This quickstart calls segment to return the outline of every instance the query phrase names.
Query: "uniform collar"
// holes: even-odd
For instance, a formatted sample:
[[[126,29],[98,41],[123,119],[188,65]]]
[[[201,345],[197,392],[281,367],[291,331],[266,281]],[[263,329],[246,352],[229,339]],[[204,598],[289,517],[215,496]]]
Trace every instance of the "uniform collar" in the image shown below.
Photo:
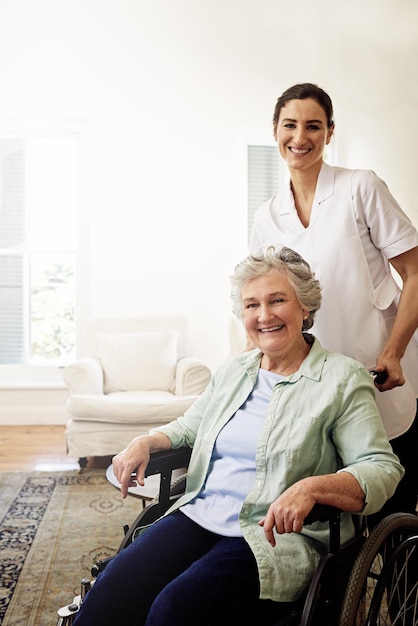
[[[318,177],[314,200],[314,204],[320,204],[334,194],[336,172],[334,167],[323,162]],[[283,215],[288,214],[290,210],[296,211],[295,207],[293,194],[291,188],[290,177],[287,177],[286,183],[281,194],[279,194],[280,199],[278,209],[278,214]]]
[[[323,162],[318,178],[314,201],[315,202],[320,203],[327,199],[334,194],[335,182],[335,177],[336,173],[335,168]]]

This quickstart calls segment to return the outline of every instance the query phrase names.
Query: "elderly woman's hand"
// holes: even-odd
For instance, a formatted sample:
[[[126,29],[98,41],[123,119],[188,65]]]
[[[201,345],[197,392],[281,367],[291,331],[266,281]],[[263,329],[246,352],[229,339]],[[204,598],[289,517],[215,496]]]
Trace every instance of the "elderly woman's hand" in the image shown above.
[[[266,538],[270,544],[274,547],[276,542],[275,541],[273,529],[279,534],[295,532],[301,532],[305,518],[309,514],[316,502],[315,498],[311,494],[301,487],[300,482],[293,485],[289,488],[276,500],[271,504],[265,517],[258,524],[263,527]]]
[[[342,471],[337,473],[318,476],[307,477],[294,484],[281,494],[270,506],[265,517],[258,524],[263,527],[266,538],[273,547],[275,546],[274,529],[279,534],[301,531],[305,519],[315,504],[322,504],[332,506],[345,511],[360,512],[364,509],[365,495],[356,478],[348,472]]]
[[[113,458],[112,463],[115,476],[121,485],[121,491],[123,499],[127,496],[129,487],[135,486],[138,484],[142,486],[144,485],[145,470],[149,462],[151,443],[150,438],[147,435],[134,438],[125,449]],[[136,478],[132,476],[136,473]]]

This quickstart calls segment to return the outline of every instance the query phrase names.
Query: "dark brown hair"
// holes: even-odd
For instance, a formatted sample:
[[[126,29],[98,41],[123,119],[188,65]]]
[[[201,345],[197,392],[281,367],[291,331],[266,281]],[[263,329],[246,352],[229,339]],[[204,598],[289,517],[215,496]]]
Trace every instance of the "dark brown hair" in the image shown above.
[[[318,102],[318,103],[324,111],[327,119],[327,124],[328,128],[333,128],[334,124],[333,115],[333,106],[330,96],[322,89],[316,85],[311,83],[300,83],[288,88],[277,100],[274,112],[273,121],[274,133],[276,133],[277,126],[281,110],[289,100],[301,100],[310,98]]]

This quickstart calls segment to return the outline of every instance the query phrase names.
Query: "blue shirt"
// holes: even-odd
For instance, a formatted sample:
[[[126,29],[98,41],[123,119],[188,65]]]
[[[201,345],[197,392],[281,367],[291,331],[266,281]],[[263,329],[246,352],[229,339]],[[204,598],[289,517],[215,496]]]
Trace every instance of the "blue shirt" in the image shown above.
[[[351,358],[324,350],[316,338],[310,351],[298,370],[276,384],[271,395],[266,414],[257,442],[255,479],[241,508],[239,519],[241,530],[256,559],[260,583],[260,598],[278,601],[293,601],[302,593],[309,583],[328,542],[328,524],[319,522],[303,528],[302,533],[275,534],[276,544],[274,548],[268,543],[258,522],[264,517],[270,504],[286,489],[300,479],[342,471],[350,472],[358,481],[365,494],[364,514],[377,512],[392,494],[404,472],[388,441],[376,404],[371,376],[361,364]],[[189,446],[194,449],[190,460],[186,492],[166,514],[193,500],[200,492],[206,481],[216,440],[221,430],[248,398],[256,383],[262,353],[257,349],[233,357],[217,370],[207,388],[184,415],[172,422],[149,432],[163,432],[170,438],[173,447]],[[354,534],[351,514],[342,514],[341,530],[343,542]]]
[[[215,443],[205,485],[195,499],[181,508],[183,512],[201,526],[215,533],[225,536],[243,536],[239,521],[239,515],[244,501],[254,482],[256,475],[256,454],[257,442],[265,417],[271,394],[275,385],[283,376],[260,368],[254,388],[245,402],[231,418],[220,432]]]

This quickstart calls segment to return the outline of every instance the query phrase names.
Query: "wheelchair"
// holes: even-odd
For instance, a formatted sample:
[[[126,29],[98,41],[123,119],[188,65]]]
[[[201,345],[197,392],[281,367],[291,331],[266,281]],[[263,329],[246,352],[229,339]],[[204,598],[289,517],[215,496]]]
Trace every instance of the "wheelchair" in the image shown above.
[[[263,600],[253,626],[418,626],[418,516],[405,513],[396,513],[385,517],[369,534],[366,519],[354,515],[356,530],[354,538],[340,546],[340,511],[331,507],[316,505],[306,520],[305,525],[320,520],[329,522],[329,552],[322,557],[307,591],[299,601],[290,603],[275,603],[274,609],[263,610]],[[147,469],[147,476],[160,474],[160,486],[159,495],[145,507],[131,525],[124,527],[124,536],[117,552],[123,549],[133,541],[137,530],[156,521],[185,490],[186,474],[172,482],[172,474],[174,470],[187,467],[191,452],[187,447],[153,454]],[[97,576],[114,556],[93,564],[91,571],[93,580],[82,579],[80,595],[74,598],[72,603],[59,609],[57,626],[71,626],[86,594]]]

